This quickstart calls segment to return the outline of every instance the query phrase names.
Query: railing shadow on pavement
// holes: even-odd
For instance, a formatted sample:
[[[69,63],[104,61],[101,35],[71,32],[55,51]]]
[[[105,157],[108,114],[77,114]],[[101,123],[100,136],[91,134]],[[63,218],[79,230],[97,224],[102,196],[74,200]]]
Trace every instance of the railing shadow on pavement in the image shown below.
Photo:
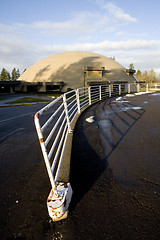
[[[109,99],[96,103],[83,112],[79,118],[76,125],[74,132],[72,148],[71,167],[70,181],[72,186],[73,192],[72,200],[70,206],[70,210],[71,212],[83,197],[92,187],[97,180],[106,169],[107,169],[109,157],[118,146],[125,136],[136,123],[142,116],[144,114],[145,110],[130,103],[121,101],[117,101],[114,97],[113,99]],[[94,116],[94,123],[87,123],[85,118],[89,116]]]

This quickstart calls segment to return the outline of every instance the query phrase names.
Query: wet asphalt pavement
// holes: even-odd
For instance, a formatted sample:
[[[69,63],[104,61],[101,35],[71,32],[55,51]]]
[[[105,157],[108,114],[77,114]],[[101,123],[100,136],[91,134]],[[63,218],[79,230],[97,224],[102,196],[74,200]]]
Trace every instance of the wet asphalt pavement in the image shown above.
[[[1,193],[0,198],[1,202],[0,213],[1,217],[0,222],[0,239],[59,239],[70,240],[79,239],[104,240],[102,239],[126,240],[131,239],[156,240],[160,239],[160,144],[160,94],[147,94],[134,97],[128,97],[120,99],[110,99],[96,103],[82,113],[77,122],[74,132],[72,151],[71,171],[70,175],[73,194],[69,215],[67,219],[57,223],[53,223],[48,215],[46,205],[46,199],[50,190],[50,185],[39,147],[33,124],[29,132],[29,124],[31,124],[32,116],[28,116],[27,126],[19,125],[19,129],[24,127],[24,132],[21,136],[21,129],[17,134],[16,138],[9,138],[5,141],[1,142],[1,170],[0,181]],[[24,142],[24,135],[28,139]]]

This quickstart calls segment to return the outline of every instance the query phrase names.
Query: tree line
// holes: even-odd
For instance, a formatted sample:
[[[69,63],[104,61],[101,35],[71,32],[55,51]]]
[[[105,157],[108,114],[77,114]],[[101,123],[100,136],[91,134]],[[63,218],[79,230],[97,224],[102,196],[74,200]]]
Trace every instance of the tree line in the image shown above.
[[[136,78],[140,81],[145,81],[147,83],[153,83],[160,82],[160,73],[159,76],[156,76],[156,74],[154,70],[146,71],[142,72],[142,71],[138,69],[135,74]],[[19,78],[20,74],[20,73],[19,69],[13,68],[12,73],[11,71],[11,75],[4,67],[1,71],[0,76],[0,81],[15,81]],[[129,66],[129,69],[134,69],[134,66],[132,62]],[[25,70],[23,72],[27,70],[25,68]]]
[[[19,78],[20,74],[20,73],[19,69],[13,68],[13,69],[10,74],[5,68],[2,68],[0,75],[0,81],[15,81]]]
[[[138,69],[135,74],[135,76],[139,81],[143,81],[147,83],[155,83],[160,82],[160,73],[159,76],[156,76],[156,74],[154,70],[153,69],[149,71],[145,71],[143,72],[139,69]],[[132,62],[129,66],[129,69],[133,69],[134,71],[134,66]]]
[[[160,82],[160,75],[158,76],[156,76],[156,74],[154,70],[146,71],[143,72],[138,69],[136,73],[136,77],[139,81],[143,81],[147,83],[155,83]]]

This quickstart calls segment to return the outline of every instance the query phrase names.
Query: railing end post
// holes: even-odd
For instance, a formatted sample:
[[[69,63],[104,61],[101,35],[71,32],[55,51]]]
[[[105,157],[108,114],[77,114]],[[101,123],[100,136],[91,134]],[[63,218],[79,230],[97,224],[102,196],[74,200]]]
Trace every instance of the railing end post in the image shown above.
[[[72,190],[70,183],[67,183],[57,182],[57,189],[58,195],[57,197],[54,193],[54,191],[52,188],[51,190],[47,200],[47,206],[49,215],[52,219],[54,221],[59,221],[67,218],[69,205],[71,201],[73,191]]]

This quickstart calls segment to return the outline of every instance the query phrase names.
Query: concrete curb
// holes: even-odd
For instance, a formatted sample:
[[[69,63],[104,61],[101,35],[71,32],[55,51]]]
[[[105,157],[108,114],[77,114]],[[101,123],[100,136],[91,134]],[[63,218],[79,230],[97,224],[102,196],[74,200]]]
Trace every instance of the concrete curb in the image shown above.
[[[0,105],[0,109],[2,107],[8,107],[21,106],[33,105],[42,104],[47,104],[51,102],[49,101],[47,102],[40,102],[30,103],[26,103],[14,104],[10,104]]]
[[[70,172],[71,160],[72,148],[72,144],[74,132],[75,127],[78,120],[81,115],[84,111],[90,107],[92,106],[90,105],[85,107],[84,107],[79,114],[76,115],[71,125],[72,132],[68,134],[68,136],[64,152],[62,160],[62,164],[60,170],[58,178],[58,182],[66,182],[66,183],[70,182]]]

